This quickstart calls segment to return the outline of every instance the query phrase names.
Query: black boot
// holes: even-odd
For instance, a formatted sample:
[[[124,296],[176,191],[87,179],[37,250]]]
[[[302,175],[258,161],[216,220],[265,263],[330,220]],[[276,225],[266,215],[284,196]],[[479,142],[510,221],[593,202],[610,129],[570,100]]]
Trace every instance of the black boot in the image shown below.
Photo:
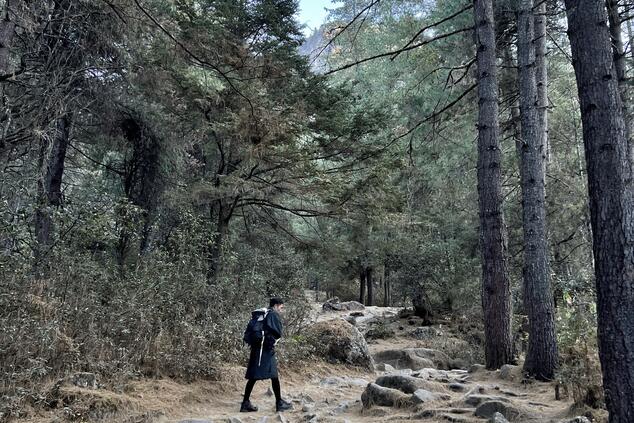
[[[293,407],[291,403],[286,401],[282,399],[281,399],[277,401],[276,402],[276,412],[281,412],[289,410],[291,410]]]
[[[251,403],[250,400],[245,400],[247,401],[243,401],[240,408],[240,412],[254,412],[258,411],[258,408]]]

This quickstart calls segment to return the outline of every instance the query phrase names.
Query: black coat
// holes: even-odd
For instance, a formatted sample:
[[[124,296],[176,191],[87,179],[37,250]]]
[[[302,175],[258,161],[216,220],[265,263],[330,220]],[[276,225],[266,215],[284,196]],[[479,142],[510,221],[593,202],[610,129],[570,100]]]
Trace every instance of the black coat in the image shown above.
[[[278,377],[277,361],[275,354],[275,341],[282,337],[282,323],[279,314],[271,309],[268,313],[265,322],[265,337],[260,360],[260,355],[261,345],[255,345],[251,346],[250,356],[245,378],[250,379],[258,380],[276,378]]]

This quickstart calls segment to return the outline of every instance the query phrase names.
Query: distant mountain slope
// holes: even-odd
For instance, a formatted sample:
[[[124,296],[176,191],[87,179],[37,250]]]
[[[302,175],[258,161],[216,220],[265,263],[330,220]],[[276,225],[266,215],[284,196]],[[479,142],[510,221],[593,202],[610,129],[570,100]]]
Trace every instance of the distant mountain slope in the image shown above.
[[[326,66],[326,58],[330,51],[331,47],[329,47],[321,53],[322,49],[328,41],[325,35],[326,28],[324,25],[314,30],[310,36],[306,38],[305,42],[299,47],[299,53],[310,58],[311,68],[315,73],[323,73]]]

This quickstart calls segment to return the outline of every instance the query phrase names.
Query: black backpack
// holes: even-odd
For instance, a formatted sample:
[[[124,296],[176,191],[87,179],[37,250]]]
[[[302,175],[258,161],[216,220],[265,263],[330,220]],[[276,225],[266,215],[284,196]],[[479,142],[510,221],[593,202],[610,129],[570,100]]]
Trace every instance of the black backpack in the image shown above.
[[[245,343],[251,346],[262,346],[267,330],[266,325],[266,317],[269,311],[269,310],[264,308],[262,309],[254,310],[251,315],[251,319],[248,323],[244,333],[243,340]]]

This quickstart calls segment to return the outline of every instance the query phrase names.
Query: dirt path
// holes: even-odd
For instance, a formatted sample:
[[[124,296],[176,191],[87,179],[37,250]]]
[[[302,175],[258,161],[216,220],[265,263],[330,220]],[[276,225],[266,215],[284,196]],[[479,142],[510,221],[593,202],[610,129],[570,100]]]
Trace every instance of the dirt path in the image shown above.
[[[370,422],[485,422],[490,420],[474,415],[478,406],[489,400],[507,405],[512,408],[513,422],[558,422],[569,421],[570,402],[555,401],[553,384],[536,382],[522,383],[520,367],[509,367],[501,371],[490,372],[478,366],[473,367],[471,371],[461,370],[447,371],[428,369],[416,372],[408,369],[393,369],[388,365],[386,371],[364,372],[347,367],[318,363],[298,373],[282,375],[284,397],[293,402],[294,410],[281,414],[274,413],[274,400],[267,381],[258,383],[251,399],[261,409],[255,413],[238,413],[244,380],[236,380],[232,392],[217,396],[213,401],[162,420],[171,423],[217,423],[221,422],[238,423],[304,422],[345,423]],[[374,406],[363,408],[361,397],[368,384],[385,375],[398,375],[413,376],[434,388],[437,395],[434,399],[416,407],[408,406],[403,408]],[[432,338],[429,342],[413,339],[403,327],[404,322],[391,318],[391,325],[397,333],[400,327],[402,333],[388,339],[373,341],[369,345],[372,355],[389,350],[402,350],[438,346],[440,340]],[[382,318],[384,314],[391,317],[395,315],[395,309],[383,310],[376,306],[372,312]],[[341,312],[318,316],[316,321],[344,317],[349,313]],[[438,338],[443,338],[440,328]]]

